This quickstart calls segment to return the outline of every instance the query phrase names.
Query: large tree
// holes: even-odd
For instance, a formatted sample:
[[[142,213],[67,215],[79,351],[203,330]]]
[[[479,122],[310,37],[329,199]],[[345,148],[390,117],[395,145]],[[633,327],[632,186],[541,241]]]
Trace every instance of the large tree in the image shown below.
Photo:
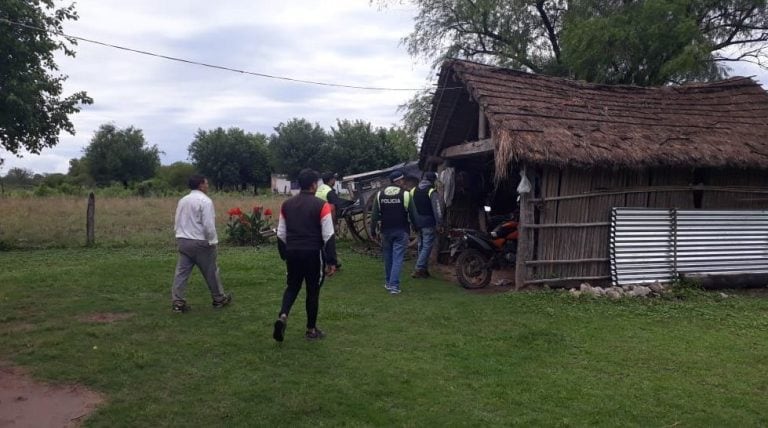
[[[30,170],[25,168],[14,167],[9,169],[9,170],[4,178],[6,184],[10,185],[21,186],[30,186],[35,184],[35,176],[34,172]]]
[[[318,170],[323,170],[327,164],[327,134],[317,123],[313,125],[305,119],[294,118],[286,123],[280,123],[275,129],[275,133],[270,137],[269,148],[273,167],[276,172],[287,174],[290,178],[295,179],[303,168],[312,168]]]
[[[112,124],[103,124],[95,134],[89,145],[84,151],[83,163],[87,166],[89,174],[98,185],[104,185],[114,181],[121,182],[126,188],[132,182],[145,180],[154,176],[156,170],[160,163],[159,156],[159,149],[155,145],[149,146],[144,137],[142,131],[131,126],[124,129],[117,128]]]
[[[405,40],[410,54],[431,58],[438,64],[447,57],[472,59],[537,73],[567,75],[574,74],[572,59],[582,57],[588,50],[593,58],[602,57],[604,62],[614,64],[614,74],[623,73],[622,77],[609,79],[636,84],[664,81],[663,76],[669,76],[675,80],[694,80],[716,77],[710,73],[701,73],[715,63],[721,65],[729,61],[750,60],[768,65],[768,7],[766,0],[527,0],[518,1],[498,0],[414,0],[419,10],[414,30]],[[599,81],[605,74],[595,73],[587,76]],[[635,81],[637,66],[646,69]]]
[[[332,127],[329,136],[329,147],[326,168],[342,175],[346,175],[381,169],[416,158],[417,154],[415,138],[402,128],[373,128],[370,123],[363,121],[337,120],[337,127]]]
[[[734,61],[748,61],[768,67],[768,0],[416,0],[412,0],[418,9],[413,32],[403,40],[410,54],[432,59],[435,68],[446,58],[463,58],[541,74],[566,76],[602,83],[620,83],[640,85],[656,85],[716,79],[723,75],[727,64]],[[429,108],[424,102],[425,96],[420,92],[407,104],[405,120],[408,126],[422,126]],[[380,0],[386,3],[399,0]]]
[[[197,171],[194,165],[186,162],[179,161],[173,163],[170,165],[161,165],[156,172],[156,177],[166,183],[171,188],[177,190],[182,190],[187,189],[189,177]]]
[[[332,127],[329,137],[328,163],[326,167],[341,175],[346,175],[368,171],[377,170],[396,162],[396,153],[387,149],[385,134],[376,132],[372,127],[370,123],[358,120],[353,122],[348,120],[338,120],[336,127]]]
[[[56,7],[54,0],[0,0],[0,146],[16,156],[23,150],[38,154],[43,148],[55,146],[62,130],[74,135],[74,127],[68,116],[79,111],[80,104],[89,104],[93,101],[83,91],[62,97],[62,84],[68,77],[57,73],[58,69],[54,55],[58,50],[69,56],[74,56],[75,40],[57,36],[53,33],[61,32],[64,21],[78,19],[73,5]]]
[[[244,190],[248,185],[268,183],[270,172],[266,136],[262,134],[254,134],[248,133],[238,128],[230,128],[225,131],[222,127],[210,131],[198,130],[194,140],[188,148],[190,157],[199,171],[209,178],[217,189],[228,189],[239,188]]]

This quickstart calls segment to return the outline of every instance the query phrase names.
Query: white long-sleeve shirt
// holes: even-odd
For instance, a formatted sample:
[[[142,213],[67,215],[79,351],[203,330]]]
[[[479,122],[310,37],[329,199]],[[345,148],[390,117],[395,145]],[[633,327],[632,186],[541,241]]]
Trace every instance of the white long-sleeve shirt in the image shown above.
[[[182,198],[178,203],[175,215],[175,237],[196,240],[207,240],[210,245],[216,245],[218,240],[215,223],[215,212],[212,200],[204,193],[198,190],[192,190],[189,194]]]

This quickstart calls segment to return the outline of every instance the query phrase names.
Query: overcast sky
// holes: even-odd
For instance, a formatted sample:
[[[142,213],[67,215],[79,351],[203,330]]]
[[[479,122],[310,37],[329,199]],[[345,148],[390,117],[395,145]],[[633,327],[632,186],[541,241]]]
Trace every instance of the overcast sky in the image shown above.
[[[398,88],[424,88],[432,79],[428,62],[411,58],[399,41],[412,30],[415,11],[404,5],[382,10],[367,0],[197,0],[175,1],[141,0],[79,0],[76,7],[81,19],[64,24],[67,34],[154,53],[270,75],[359,86]],[[238,127],[250,132],[272,133],[275,126],[297,116],[319,124],[327,130],[339,119],[360,119],[382,127],[400,123],[397,107],[407,101],[415,91],[369,91],[302,84],[201,67],[101,46],[80,41],[76,58],[59,57],[60,70],[68,76],[64,94],[85,90],[95,101],[72,118],[77,135],[62,134],[59,145],[38,155],[24,154],[21,159],[0,151],[6,162],[0,173],[17,166],[40,172],[67,172],[69,159],[79,157],[101,123],[112,123],[121,128],[133,126],[143,130],[146,140],[162,150],[162,164],[187,159],[187,149],[198,129]],[[750,65],[735,66],[733,75],[758,75],[758,80],[768,88],[768,73]]]
[[[65,32],[71,35],[180,58],[254,72],[299,79],[355,85],[395,88],[421,88],[427,86],[430,75],[428,63],[412,59],[399,42],[413,27],[414,10],[401,6],[383,10],[365,0],[221,0],[192,0],[169,2],[153,0],[79,0],[76,7],[81,19],[65,23]],[[79,157],[101,123],[113,123],[120,128],[132,126],[142,129],[147,142],[158,146],[165,153],[160,157],[163,164],[187,159],[187,149],[198,129],[239,127],[249,132],[272,134],[274,127],[295,117],[317,122],[327,130],[339,119],[361,119],[377,126],[389,126],[400,123],[400,114],[395,110],[413,95],[415,91],[370,91],[301,84],[206,68],[133,53],[79,41],[76,58],[59,57],[60,70],[69,77],[65,85],[66,94],[85,89],[95,102],[72,117],[77,135],[62,134],[59,145],[38,155],[25,154],[19,159],[7,153],[0,154],[6,161],[3,170],[18,166],[38,172],[66,172],[70,158]]]

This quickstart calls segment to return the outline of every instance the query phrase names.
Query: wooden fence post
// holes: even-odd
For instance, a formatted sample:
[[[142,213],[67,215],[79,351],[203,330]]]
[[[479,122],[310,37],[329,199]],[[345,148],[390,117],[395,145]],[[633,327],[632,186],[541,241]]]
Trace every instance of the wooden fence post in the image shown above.
[[[91,192],[88,198],[86,226],[86,231],[87,235],[86,240],[86,246],[92,246],[95,242],[95,234],[94,230],[95,220],[95,196],[93,192]]]

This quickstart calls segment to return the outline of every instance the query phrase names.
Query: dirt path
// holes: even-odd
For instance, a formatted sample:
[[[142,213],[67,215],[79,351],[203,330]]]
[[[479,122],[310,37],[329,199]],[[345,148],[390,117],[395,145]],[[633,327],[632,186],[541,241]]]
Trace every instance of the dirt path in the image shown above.
[[[22,369],[0,361],[0,428],[37,427],[77,427],[104,399],[102,395],[78,385],[52,385],[34,381]]]

